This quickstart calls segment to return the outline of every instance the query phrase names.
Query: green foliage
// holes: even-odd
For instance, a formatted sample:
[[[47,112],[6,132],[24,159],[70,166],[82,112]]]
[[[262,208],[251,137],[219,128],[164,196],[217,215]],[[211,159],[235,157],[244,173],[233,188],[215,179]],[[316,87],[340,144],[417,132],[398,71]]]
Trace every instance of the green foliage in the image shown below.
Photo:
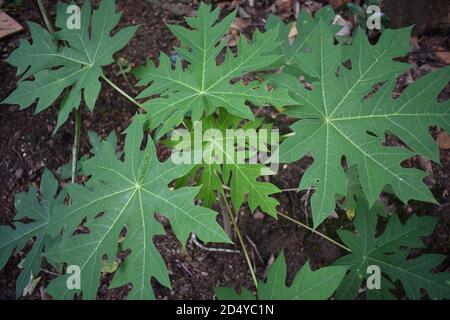
[[[100,92],[101,86],[99,79],[103,74],[102,66],[110,65],[113,61],[113,54],[123,48],[135,33],[137,27],[128,27],[123,29],[111,36],[112,30],[118,25],[121,15],[115,12],[115,1],[102,1],[98,10],[91,11],[90,1],[85,1],[81,11],[81,28],[72,30],[67,28],[67,4],[58,4],[56,26],[59,30],[53,35],[37,24],[29,21],[32,43],[21,39],[20,47],[14,51],[8,59],[9,63],[16,67],[21,78],[17,89],[1,103],[18,104],[22,109],[30,107],[37,100],[36,114],[48,108],[57,98],[63,94],[56,130],[66,122],[72,110],[80,107],[82,93],[87,106],[92,112]],[[34,76],[34,80],[28,80],[29,76]]]
[[[112,264],[116,258],[118,248],[117,244],[123,228],[127,226],[127,233],[121,245],[122,250],[131,249],[131,253],[120,267],[114,278],[112,288],[129,283],[133,284],[133,288],[129,295],[130,299],[148,299],[155,298],[149,281],[153,277],[166,286],[170,286],[165,264],[152,242],[153,236],[164,234],[164,230],[154,217],[154,213],[160,213],[171,221],[172,229],[182,244],[186,242],[190,232],[194,232],[203,240],[209,242],[226,242],[230,241],[215,219],[216,212],[192,204],[199,188],[184,188],[172,191],[166,186],[173,180],[184,175],[192,169],[192,165],[176,165],[170,160],[163,163],[158,162],[153,142],[150,138],[144,151],[139,150],[143,139],[142,125],[136,121],[127,130],[124,162],[118,159],[114,147],[106,140],[99,145],[94,156],[83,164],[86,175],[92,176],[86,186],[72,185],[67,188],[73,202],[59,213],[59,217],[50,223],[50,232],[58,233],[64,228],[64,240],[46,252],[46,257],[54,264],[65,263],[79,265],[81,269],[81,286],[84,299],[95,299],[100,279],[100,273],[103,263],[103,256],[107,255],[107,263]],[[67,289],[65,275],[50,284],[49,293],[59,298],[72,298],[75,292]],[[83,220],[87,219],[85,226],[90,230],[89,234],[71,235]]]
[[[129,299],[155,299],[151,278],[170,288],[168,270],[153,241],[154,236],[166,234],[157,215],[167,218],[174,233],[183,246],[192,232],[205,242],[231,242],[217,221],[217,213],[211,209],[220,195],[230,200],[237,213],[246,201],[252,213],[258,208],[276,218],[278,201],[272,196],[281,191],[272,183],[260,181],[261,176],[273,174],[263,163],[230,163],[223,142],[228,129],[251,129],[272,128],[261,118],[255,118],[249,105],[283,107],[286,115],[298,120],[280,148],[282,162],[291,163],[311,154],[314,161],[302,177],[299,189],[315,189],[311,201],[314,226],[319,226],[335,208],[338,199],[354,224],[355,232],[339,230],[339,235],[350,253],[340,258],[332,265],[313,271],[307,262],[298,273],[290,286],[286,285],[286,263],[282,253],[270,268],[266,282],[259,281],[256,295],[245,288],[238,294],[230,288],[217,288],[216,295],[221,299],[299,299],[356,298],[369,275],[366,268],[376,264],[382,271],[381,290],[366,290],[368,299],[393,299],[401,286],[409,299],[419,299],[423,290],[433,299],[450,298],[450,281],[448,273],[432,273],[446,257],[438,254],[426,254],[410,259],[423,244],[420,238],[432,234],[437,218],[412,216],[402,225],[397,215],[388,216],[379,197],[382,191],[394,194],[405,203],[410,199],[436,202],[423,182],[426,172],[403,167],[402,162],[417,154],[439,162],[438,149],[429,132],[429,126],[438,126],[450,132],[450,102],[438,103],[438,95],[450,78],[449,67],[429,73],[413,83],[395,100],[392,95],[397,77],[412,67],[397,60],[409,52],[409,28],[385,31],[376,45],[371,45],[361,29],[350,46],[335,45],[335,26],[329,25],[335,15],[329,6],[321,10],[312,18],[304,11],[297,22],[298,36],[291,44],[288,38],[290,27],[274,16],[270,18],[263,33],[256,31],[249,42],[242,35],[234,54],[227,46],[227,34],[236,12],[219,21],[219,10],[202,3],[195,17],[186,19],[188,27],[168,26],[181,43],[177,51],[181,58],[173,64],[168,56],[161,54],[158,68],[151,62],[135,71],[140,86],[147,86],[138,97],[148,99],[143,105],[148,113],[135,116],[127,131],[123,151],[114,132],[105,140],[89,132],[92,151],[81,159],[76,173],[84,183],[67,185],[58,193],[58,182],[48,170],[43,173],[39,191],[33,185],[28,192],[16,195],[17,214],[12,226],[0,226],[0,268],[4,268],[10,256],[34,244],[20,264],[22,268],[16,287],[19,297],[29,282],[37,277],[43,262],[51,264],[60,275],[46,288],[55,299],[71,299],[78,295],[85,299],[96,299],[102,272],[114,273],[111,288],[132,284]],[[115,13],[115,1],[104,0],[94,12],[87,0],[81,11],[81,30],[70,30],[66,27],[67,5],[59,4],[55,31],[52,35],[36,24],[30,23],[32,43],[22,40],[20,46],[8,59],[21,76],[18,87],[4,102],[27,108],[38,100],[36,112],[45,110],[62,95],[57,129],[65,122],[72,110],[80,108],[82,97],[92,112],[101,88],[102,67],[113,63],[113,54],[124,47],[136,31],[136,27],[125,28],[111,35],[122,15]],[[181,151],[169,140],[161,141],[176,151],[165,163],[158,160],[155,143],[182,124],[193,134],[197,120],[202,120],[201,138],[210,128],[218,132],[201,141],[200,149],[208,156],[198,163],[180,164],[173,158],[193,148],[191,142]],[[64,273],[74,264],[80,268],[81,288],[72,290],[66,285],[70,275]],[[260,71],[267,81],[244,84],[243,76]],[[271,140],[255,149],[247,148],[244,158],[249,160],[259,151],[268,151]],[[407,147],[386,146],[386,134],[397,136]],[[65,165],[59,169],[63,180],[71,175],[71,166]],[[148,128],[157,130],[154,140],[143,131]],[[219,156],[226,161],[219,163],[209,161]],[[314,231],[336,244],[335,240]],[[121,94],[126,94],[108,81]]]
[[[91,152],[93,154],[97,153],[98,148],[101,146],[102,139],[94,132],[88,131],[89,142],[92,147]],[[72,162],[69,162],[58,169],[58,173],[63,180],[71,179],[72,169]],[[77,176],[86,176],[86,174],[83,170],[83,164],[90,159],[90,155],[85,155],[79,159],[77,163]],[[106,139],[109,143],[113,146],[117,145],[117,136],[114,130]],[[116,151],[117,156],[118,158],[122,155],[122,151]]]
[[[259,282],[257,296],[255,297],[248,289],[244,288],[239,295],[232,288],[216,288],[215,291],[217,297],[221,300],[253,300],[256,298],[260,300],[324,300],[331,297],[341,282],[347,270],[347,266],[331,266],[312,271],[309,262],[305,264],[295,277],[291,286],[287,287],[285,283],[286,281],[286,265],[283,252],[274,262],[269,271],[266,282]]]
[[[62,191],[56,197],[58,186],[58,182],[48,170],[45,171],[41,179],[41,184],[40,189],[41,199],[39,199],[36,188],[33,185],[28,192],[16,195],[15,202],[15,206],[17,213],[15,218],[14,229],[6,226],[0,226],[0,270],[4,267],[11,253],[22,250],[28,242],[34,238],[32,249],[28,253],[22,264],[22,270],[16,284],[16,293],[17,297],[21,296],[30,279],[35,279],[40,272],[41,262],[41,255],[44,248],[50,246],[53,242],[52,237],[48,237],[48,231],[51,221],[57,216],[66,196],[66,192]],[[25,219],[32,220],[32,222],[26,223],[22,221]]]
[[[230,114],[253,121],[254,117],[249,106],[244,103],[249,101],[256,105],[262,105],[269,103],[279,107],[295,103],[284,89],[268,91],[266,83],[253,82],[247,85],[240,81],[232,84],[231,81],[242,76],[251,71],[264,70],[278,60],[280,55],[272,54],[279,44],[276,40],[277,30],[271,30],[264,33],[254,32],[252,44],[242,36],[237,45],[237,56],[233,55],[230,49],[224,49],[227,45],[227,38],[223,36],[229,29],[237,12],[232,13],[216,24],[219,14],[219,8],[212,11],[210,5],[202,4],[197,12],[197,17],[185,18],[192,30],[176,25],[168,26],[173,33],[180,41],[181,47],[176,50],[190,65],[184,70],[181,62],[178,58],[174,69],[172,69],[170,58],[164,54],[160,55],[158,69],[150,60],[146,66],[137,70],[136,75],[140,80],[139,85],[152,84],[137,97],[144,98],[159,94],[158,98],[152,99],[143,104],[149,114],[151,130],[159,127],[158,136],[164,135],[182,122],[184,116],[189,115],[193,121],[200,120],[203,114],[210,115],[220,107],[224,107]],[[224,62],[218,66],[216,59],[222,50],[226,50]]]
[[[278,29],[278,40],[281,44],[277,51],[282,57],[277,63],[285,66],[284,73],[290,73],[296,76],[300,73],[306,76],[309,76],[305,72],[301,71],[297,62],[296,57],[299,53],[303,52],[308,49],[307,45],[309,39],[313,36],[313,32],[317,27],[320,21],[329,24],[333,21],[335,14],[331,6],[325,6],[316,13],[314,17],[311,17],[309,13],[305,10],[302,9],[296,22],[285,24],[281,18],[274,15],[270,15],[266,24],[266,29],[271,30]],[[295,23],[298,34],[292,41],[288,38],[292,28],[292,26]],[[339,26],[330,25],[330,28],[335,32],[339,31]]]
[[[195,179],[198,172],[200,174],[196,184],[201,187],[198,197],[206,207],[210,207],[217,202],[217,196],[215,192],[225,195],[223,184],[229,188],[233,207],[238,212],[247,196],[249,207],[253,213],[258,206],[263,211],[276,218],[276,206],[280,203],[270,196],[281,192],[275,185],[257,180],[260,176],[274,174],[261,163],[250,163],[249,158],[254,157],[256,152],[267,150],[268,144],[263,145],[258,140],[258,150],[250,150],[248,145],[251,135],[245,136],[245,130],[261,128],[262,118],[241,125],[241,118],[232,115],[222,109],[216,118],[212,115],[205,117],[202,121],[202,126],[196,129],[192,123],[186,121],[192,143],[181,141],[178,145],[172,141],[165,143],[169,145],[174,144],[176,152],[182,157],[183,152],[192,153],[191,160],[193,162],[196,141],[193,139],[200,139],[196,133],[197,130],[205,139],[202,143],[201,148],[203,155],[203,160],[192,170],[188,176],[184,177],[179,181],[178,185],[183,185]],[[238,139],[242,139],[238,145],[245,148],[245,154],[243,158],[247,163],[240,163],[236,158],[240,148],[235,146]],[[236,136],[227,136],[227,130],[235,130]],[[171,140],[178,140],[177,134]],[[230,145],[234,147],[230,150],[226,147]],[[180,131],[180,139],[182,136]]]
[[[372,265],[378,266],[382,272],[383,276],[380,289],[367,290],[367,299],[393,299],[394,297],[390,290],[395,288],[395,283],[399,280],[408,298],[417,300],[421,298],[421,289],[425,289],[431,299],[444,299],[450,297],[450,277],[448,273],[432,273],[433,269],[438,266],[445,260],[446,256],[437,254],[425,254],[413,259],[407,259],[412,250],[405,248],[423,248],[424,246],[420,238],[430,235],[433,231],[438,219],[431,217],[420,217],[413,215],[403,225],[396,214],[391,216],[382,234],[376,237],[377,227],[377,213],[369,209],[365,200],[359,200],[357,209],[356,218],[354,222],[357,233],[344,230],[338,231],[339,236],[350,249],[352,253],[339,259],[333,265],[350,266],[350,271],[345,277],[336,294],[337,299],[352,299],[357,297],[362,283],[371,275],[367,273],[367,268]]]
[[[352,45],[344,47],[333,44],[333,33],[325,23],[320,22],[307,42],[308,52],[301,52],[295,57],[300,68],[319,80],[312,83],[313,89],[308,91],[294,76],[287,74],[270,75],[274,86],[288,88],[300,106],[291,108],[285,113],[301,120],[291,125],[295,135],[287,139],[280,147],[281,162],[293,162],[311,153],[315,161],[303,176],[300,186],[302,190],[313,186],[316,190],[311,200],[315,227],[319,225],[335,208],[335,195],[346,195],[346,177],[341,161],[344,155],[349,167],[356,164],[364,193],[371,207],[385,186],[390,185],[397,196],[404,202],[412,199],[435,202],[434,198],[422,180],[427,173],[414,169],[406,169],[399,164],[415,154],[419,154],[435,161],[439,160],[438,148],[428,132],[429,126],[436,125],[450,131],[450,109],[447,104],[437,103],[438,94],[449,80],[449,68],[443,68],[424,76],[408,87],[398,100],[391,97],[396,77],[412,66],[392,59],[406,55],[409,49],[409,29],[387,30],[373,47],[362,32],[358,32]],[[400,147],[388,147],[383,145],[386,133],[394,134],[405,142],[411,150]],[[381,88],[369,97],[374,85],[384,81]],[[351,68],[344,67],[342,63],[351,60]]]
[[[343,199],[342,206],[344,208],[347,210],[347,215],[351,215],[350,219],[353,220],[358,204],[358,199],[365,199],[364,192],[361,185],[356,166],[353,166],[348,169],[346,173],[347,177],[347,196]],[[371,212],[383,217],[387,217],[387,213],[383,203],[381,199],[377,199],[373,206],[370,208]],[[382,192],[391,193],[387,190],[390,188],[385,188]]]

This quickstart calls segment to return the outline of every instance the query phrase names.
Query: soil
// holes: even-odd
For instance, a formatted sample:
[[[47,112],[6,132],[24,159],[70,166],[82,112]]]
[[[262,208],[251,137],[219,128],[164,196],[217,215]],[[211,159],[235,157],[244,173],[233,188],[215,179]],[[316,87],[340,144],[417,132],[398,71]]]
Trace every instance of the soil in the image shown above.
[[[0,113],[0,224],[11,224],[15,216],[14,195],[27,190],[32,184],[39,185],[42,172],[46,167],[56,174],[59,168],[70,161],[73,132],[73,120],[69,121],[54,136],[58,101],[54,106],[35,116],[33,108],[20,111],[17,106],[1,105]],[[208,252],[190,243],[184,250],[166,223],[167,235],[153,239],[167,264],[173,289],[166,288],[152,281],[158,299],[214,299],[213,288],[220,286],[254,288],[243,254],[238,253]],[[327,265],[343,254],[340,248],[282,218],[278,222],[258,212],[252,216],[245,206],[239,214],[238,224],[246,238],[259,278],[264,278],[267,269],[274,257],[284,248],[288,267],[288,283],[305,262],[310,260],[314,268]],[[154,1],[117,0],[117,8],[124,11],[121,26],[140,24],[139,31],[128,46],[115,57],[125,57],[133,66],[140,66],[148,59],[157,59],[160,51],[171,54],[176,41],[164,24],[181,22],[184,14],[189,14],[195,6],[188,0],[188,6],[175,9],[168,5],[161,6]],[[450,150],[441,150],[442,165],[431,163],[417,157],[410,160],[406,165],[430,170],[431,177],[426,180],[441,206],[410,201],[406,206],[391,196],[383,196],[388,208],[399,213],[401,217],[417,214],[441,217],[440,222],[433,235],[426,239],[426,248],[416,251],[415,255],[426,252],[449,254],[450,198]],[[126,128],[137,109],[104,83],[94,114],[83,109],[81,155],[90,154],[86,131],[91,130],[105,137],[114,129],[119,135]],[[399,92],[413,79],[443,65],[434,52],[439,47],[448,49],[449,44],[445,34],[417,37],[413,53],[405,59],[417,66],[414,71],[404,75],[399,81]],[[15,88],[15,69],[4,61],[19,44],[19,39],[30,37],[27,26],[22,33],[0,41],[0,101],[7,97]],[[279,210],[299,220],[311,221],[307,192],[286,192],[276,197],[280,202]],[[20,271],[17,266],[26,251],[30,249],[30,243],[23,252],[16,253],[0,273],[0,299],[15,299],[15,281]],[[305,158],[295,163],[282,167],[279,174],[270,180],[282,189],[297,187],[303,173],[312,160]],[[104,273],[98,293],[98,299],[125,299],[130,286],[115,289],[107,289],[113,275]],[[41,23],[40,18],[30,0],[22,6],[7,12],[23,25],[29,20]],[[257,1],[254,10],[248,9],[252,22],[247,30],[263,25],[273,1]],[[341,210],[337,209],[337,216],[326,221],[319,230],[337,240],[336,230],[341,226],[350,224]],[[48,298],[42,290],[54,276],[51,268],[43,269],[39,285],[32,295],[24,299],[44,299]],[[119,67],[115,64],[105,69],[107,76],[122,88],[129,90],[123,76],[119,74]],[[55,15],[55,1],[44,1],[51,16]],[[279,117],[276,123],[285,130],[289,124],[287,120]],[[441,100],[447,100],[450,95],[450,86],[446,87],[441,96]],[[449,270],[450,260],[448,258],[438,271]],[[269,110],[261,113],[269,119],[273,119],[274,112]],[[167,150],[161,146],[158,149],[162,158]],[[435,128],[431,131],[435,136],[439,130]],[[130,82],[136,81],[128,75]]]

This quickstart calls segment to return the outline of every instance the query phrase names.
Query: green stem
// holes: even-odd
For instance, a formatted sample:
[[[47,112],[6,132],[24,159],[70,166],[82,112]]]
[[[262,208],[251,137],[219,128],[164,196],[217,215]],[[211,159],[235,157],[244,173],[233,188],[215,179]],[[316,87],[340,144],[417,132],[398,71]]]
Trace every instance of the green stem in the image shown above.
[[[307,225],[300,222],[280,212],[278,212],[278,215],[302,227],[306,229],[315,234],[316,234],[325,239],[345,250],[349,252],[353,252],[349,248],[336,241],[331,238],[312,228]]]
[[[133,92],[133,87],[128,79],[128,78],[121,64],[119,63],[117,63],[119,67],[121,73],[127,85],[131,92]]]
[[[225,195],[223,195],[224,203],[227,209],[230,216],[231,221],[235,230],[243,251],[248,266],[256,289],[258,288],[258,282],[254,268],[247,250],[246,246],[239,229],[236,222],[234,215],[231,208]]]
[[[81,106],[75,112],[74,140],[72,148],[72,160],[71,177],[71,181],[73,185],[76,182],[77,166],[78,157],[80,140],[81,132]],[[47,29],[50,33],[54,34],[54,29],[52,23],[51,23],[47,12],[45,7],[42,2],[42,0],[36,0],[43,19]]]
[[[54,29],[51,23],[48,15],[44,5],[43,6],[42,0],[37,0],[37,3],[43,19],[47,29],[50,33],[54,33]]]
[[[141,104],[125,92],[116,85],[109,79],[105,76],[103,75],[100,77],[106,82],[115,90],[120,94],[123,96],[132,103],[138,107],[144,110],[146,110],[145,109],[142,104]]]
[[[75,123],[74,142],[72,148],[72,162],[71,181],[73,185],[76,182],[77,170],[77,164],[79,149],[81,130],[81,105],[75,112]]]
[[[314,189],[316,188],[312,187],[306,190],[304,189],[295,188],[281,189],[280,191],[281,193],[286,192],[294,192],[298,193],[302,191],[312,190],[316,190]]]
[[[223,224],[225,232],[227,233],[230,238],[230,239],[234,240],[234,234],[231,221],[230,220],[230,216],[226,211],[228,210],[226,205],[225,203],[226,199],[225,196],[220,193],[219,196],[219,203],[221,210],[221,214],[223,218]]]

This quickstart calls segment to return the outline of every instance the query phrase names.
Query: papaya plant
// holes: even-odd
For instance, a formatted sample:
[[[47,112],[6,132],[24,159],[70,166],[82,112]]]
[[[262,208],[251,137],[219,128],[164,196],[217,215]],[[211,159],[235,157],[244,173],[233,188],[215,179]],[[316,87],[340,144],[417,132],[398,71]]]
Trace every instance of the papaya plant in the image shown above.
[[[444,273],[432,274],[432,270],[443,262],[446,256],[437,254],[424,254],[414,259],[407,259],[412,251],[404,248],[422,248],[424,243],[419,239],[432,233],[437,223],[437,219],[433,217],[420,217],[413,215],[403,225],[396,214],[387,219],[387,223],[382,234],[376,237],[376,229],[378,216],[374,210],[369,210],[366,200],[359,200],[356,211],[370,213],[365,215],[357,214],[354,223],[357,234],[346,230],[339,230],[338,234],[345,244],[351,249],[352,253],[337,260],[333,265],[340,266],[350,266],[350,271],[345,277],[336,294],[337,299],[351,299],[357,297],[362,280],[367,280],[367,275],[364,271],[371,265],[378,265],[385,275],[381,280],[381,290],[367,290],[367,296],[371,299],[393,299],[394,297],[390,291],[397,280],[401,282],[407,296],[412,299],[421,299],[421,289],[425,289],[431,299],[444,299],[448,294],[448,275]]]
[[[81,9],[81,27],[73,30],[67,26],[68,4],[58,4],[55,31],[43,9],[47,29],[30,22],[31,43],[23,40],[7,61],[18,69],[18,87],[2,103],[28,108],[37,101],[36,112],[47,109],[61,96],[56,131],[75,112],[75,138],[72,164],[62,167],[60,181],[72,176],[72,183],[58,184],[58,179],[49,170],[45,170],[38,188],[16,195],[16,216],[12,226],[0,226],[0,268],[4,267],[11,255],[16,254],[32,242],[32,247],[21,263],[22,270],[16,284],[16,295],[21,296],[30,281],[37,278],[43,263],[50,264],[57,275],[46,288],[52,299],[96,299],[105,265],[114,274],[110,288],[131,284],[128,299],[155,299],[151,278],[170,288],[169,270],[153,241],[153,236],[166,234],[160,219],[165,216],[182,247],[193,236],[206,243],[238,243],[245,257],[253,283],[252,288],[211,288],[219,299],[269,300],[352,299],[362,296],[368,299],[397,299],[401,291],[409,299],[421,299],[424,291],[432,299],[450,299],[450,274],[432,272],[446,257],[438,254],[414,255],[412,249],[424,248],[421,238],[431,235],[438,221],[436,217],[413,215],[405,220],[386,213],[379,194],[386,191],[405,203],[411,199],[437,203],[423,180],[427,174],[421,170],[403,167],[402,162],[417,154],[439,163],[438,147],[429,133],[430,126],[438,126],[450,133],[450,102],[438,103],[438,96],[450,79],[450,67],[433,71],[408,86],[398,99],[391,98],[396,79],[413,66],[397,60],[409,53],[410,28],[385,31],[375,45],[370,44],[364,32],[358,32],[351,45],[336,44],[333,9],[325,6],[313,18],[304,10],[297,21],[298,37],[291,43],[288,39],[290,25],[275,17],[270,17],[265,29],[254,31],[251,41],[241,37],[234,52],[229,48],[227,33],[236,16],[237,10],[220,19],[220,10],[202,2],[194,17],[186,18],[187,27],[173,24],[168,28],[179,39],[178,60],[174,62],[164,52],[159,55],[159,64],[150,61],[132,72],[144,90],[134,99],[105,76],[103,68],[114,62],[113,55],[125,47],[138,28],[130,26],[113,33],[121,17],[112,0],[102,0],[95,11],[87,0]],[[285,253],[280,254],[268,269],[267,278],[259,280],[236,217],[246,204],[252,214],[258,209],[272,219],[285,219],[331,242],[342,250],[342,256],[329,266],[313,269],[307,261],[288,286]],[[101,89],[101,79],[140,109],[125,131],[125,146],[121,148],[114,132],[106,140],[90,132],[91,153],[78,160],[79,122],[84,103],[92,113]],[[279,211],[277,195],[283,192],[269,178],[278,173],[270,168],[279,151],[282,164],[288,164],[309,155],[314,159],[303,175],[299,188],[314,190],[311,200],[313,227]],[[278,135],[254,147],[249,136],[236,145],[234,141],[246,130],[275,129],[276,123],[257,115],[269,106],[295,121],[277,149]],[[338,205],[346,209],[347,230],[337,230],[341,242],[317,230]],[[231,151],[242,151],[245,163],[227,162],[230,152],[223,147],[232,129],[238,131],[231,138]],[[168,159],[160,162],[156,149],[158,142],[174,150]],[[78,267],[77,286],[69,286],[71,275],[67,270]],[[374,288],[368,270],[373,267],[381,270]],[[388,146],[386,135],[400,139],[405,146]],[[179,145],[182,131],[195,139]],[[260,151],[271,155],[264,160],[254,156]],[[198,162],[191,160],[198,151],[203,155]],[[200,149],[194,151],[198,132]],[[127,255],[118,262],[119,253],[127,251]]]
[[[82,24],[79,29],[69,29],[67,23],[67,13],[68,5],[59,3],[56,23],[57,31],[51,34],[40,26],[32,22],[28,23],[33,43],[22,41],[20,47],[11,54],[7,61],[18,69],[17,73],[22,77],[17,88],[3,103],[18,104],[22,108],[29,108],[37,99],[36,113],[41,112],[47,108],[68,88],[60,107],[56,129],[66,122],[72,110],[80,108],[82,94],[89,109],[93,111],[101,89],[100,78],[105,77],[101,68],[114,62],[113,54],[123,48],[129,41],[137,30],[135,26],[124,28],[112,36],[111,32],[118,24],[121,14],[115,13],[115,5],[113,1],[103,1],[98,9],[93,11],[89,0],[82,6],[80,20]],[[34,77],[33,81],[27,80],[30,76]]]
[[[423,180],[427,173],[402,167],[401,162],[417,154],[439,163],[439,151],[428,130],[432,124],[450,130],[450,112],[447,103],[438,103],[438,95],[448,82],[450,68],[446,67],[424,76],[408,87],[398,99],[391,98],[396,77],[413,66],[393,59],[406,55],[409,49],[409,28],[385,31],[376,45],[371,45],[363,33],[358,31],[352,46],[340,46],[334,44],[332,32],[322,20],[314,30],[306,45],[310,50],[296,55],[298,67],[316,79],[312,84],[313,90],[306,89],[291,74],[277,74],[268,76],[275,87],[289,88],[292,96],[297,98],[298,105],[288,108],[284,113],[299,120],[291,126],[295,133],[280,146],[280,157],[282,162],[293,162],[311,153],[315,161],[302,178],[300,188],[314,187],[316,191],[311,200],[315,227],[319,225],[336,207],[335,195],[346,196],[346,176],[341,161],[344,155],[348,166],[356,165],[364,193],[371,207],[386,186],[391,186],[398,198],[404,202],[411,199],[436,202]],[[384,146],[385,133],[391,133],[407,144],[409,148]],[[380,89],[369,97],[365,98],[372,91],[373,85],[383,83]],[[352,67],[348,68],[342,64],[350,61]]]
[[[256,296],[246,288],[242,289],[240,294],[229,288],[216,288],[215,291],[218,298],[222,300],[255,300],[256,298],[262,300],[322,300],[327,299],[334,293],[344,277],[347,270],[347,266],[329,266],[312,272],[309,261],[305,264],[295,277],[292,284],[288,287],[285,285],[286,271],[286,265],[284,255],[282,252],[279,257],[275,260],[268,273],[266,282],[260,282]]]

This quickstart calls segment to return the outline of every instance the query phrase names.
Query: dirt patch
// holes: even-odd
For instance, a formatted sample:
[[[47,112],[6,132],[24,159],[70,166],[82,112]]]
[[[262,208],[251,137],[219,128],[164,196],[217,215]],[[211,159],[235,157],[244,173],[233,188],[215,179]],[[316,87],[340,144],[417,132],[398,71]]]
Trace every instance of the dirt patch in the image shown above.
[[[59,168],[70,160],[73,137],[73,119],[64,125],[57,134],[51,135],[56,123],[57,104],[36,116],[32,108],[21,111],[15,106],[0,106],[0,224],[10,224],[15,215],[14,194],[27,190],[31,184],[39,185],[42,172],[45,167],[56,173]],[[165,288],[153,281],[158,299],[214,299],[213,288],[219,286],[254,288],[243,255],[239,253],[207,252],[195,246],[189,246],[184,250],[167,225],[167,235],[155,238],[155,242],[168,266],[172,289]],[[257,268],[258,277],[263,278],[272,257],[285,248],[289,282],[306,261],[311,260],[313,268],[327,265],[343,254],[339,248],[281,218],[277,221],[261,214],[250,215],[246,207],[240,211],[238,223],[247,240],[247,245]],[[167,22],[174,23],[182,20],[182,16],[165,6],[154,5],[151,1],[117,0],[118,8],[124,11],[121,26],[140,24],[139,31],[128,46],[116,57],[124,57],[134,66],[142,65],[146,59],[156,59],[161,51],[171,54],[176,41],[165,26]],[[415,202],[405,205],[393,199],[388,199],[389,205],[403,217],[416,213],[441,217],[438,228],[426,242],[428,247],[419,251],[443,253],[448,255],[450,246],[449,232],[450,218],[450,150],[441,151],[442,166],[431,164],[433,182],[429,183],[435,196],[443,205],[437,206]],[[86,132],[92,130],[105,137],[114,129],[118,134],[125,130],[137,109],[104,83],[94,114],[83,111],[81,155],[88,154],[90,148]],[[25,32],[0,42],[1,61],[0,66],[0,101],[5,98],[15,89],[15,69],[4,61],[18,45],[20,38],[29,37],[29,32],[27,27]],[[277,197],[281,204],[279,210],[301,221],[310,221],[310,209],[307,205],[308,193],[285,192]],[[420,45],[420,52],[414,53],[407,58],[418,66],[414,73],[404,76],[399,83],[399,90],[407,84],[409,77],[416,78],[421,74],[441,65],[436,56],[428,51],[433,49],[426,37]],[[282,189],[296,188],[305,170],[313,160],[306,158],[282,168],[272,182]],[[21,252],[11,258],[4,270],[0,272],[0,299],[15,299],[15,281],[20,271],[17,265],[25,253]],[[130,286],[115,289],[107,289],[113,275],[104,274],[98,294],[99,299],[125,299]],[[41,22],[32,4],[28,0],[25,5],[17,10],[12,10],[9,14],[24,25],[26,20]],[[338,212],[340,218],[327,220],[319,230],[336,239],[336,229],[346,223],[343,212]],[[247,28],[256,28],[261,26],[272,2],[268,0],[266,6],[258,5],[252,13],[252,22]],[[117,64],[107,68],[107,76],[127,91],[127,83],[120,74]],[[54,276],[50,267],[41,272],[42,279],[39,286],[45,286]],[[289,120],[279,117],[275,122],[286,132]],[[54,1],[47,1],[50,14],[54,16]],[[273,119],[273,109],[262,112],[268,119]],[[421,166],[420,159],[415,158],[408,165]],[[43,296],[37,290],[29,299],[39,299]],[[449,85],[443,94],[443,100],[448,99],[450,89]],[[449,258],[439,269],[444,270],[449,269]],[[445,38],[440,42],[439,46],[445,46]],[[158,148],[161,154],[164,149]]]

